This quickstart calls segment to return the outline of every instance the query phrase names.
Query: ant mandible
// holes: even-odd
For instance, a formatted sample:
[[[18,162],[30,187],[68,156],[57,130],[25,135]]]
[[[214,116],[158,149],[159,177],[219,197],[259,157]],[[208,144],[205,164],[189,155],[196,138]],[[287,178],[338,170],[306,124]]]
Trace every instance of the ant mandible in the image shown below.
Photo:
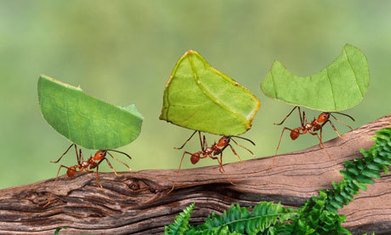
[[[301,126],[297,128],[293,129],[286,127],[283,128],[276,150],[273,160],[271,164],[267,169],[268,170],[272,168],[275,162],[275,160],[278,150],[279,149],[284,131],[286,130],[290,131],[290,138],[295,141],[299,136],[308,133],[312,135],[316,135],[319,140],[319,144],[320,148],[325,150],[329,158],[331,159],[331,157],[325,148],[322,139],[322,133],[323,127],[326,123],[330,123],[331,126],[340,138],[342,138],[340,134],[330,119],[330,116],[334,118],[338,122],[344,125],[353,130],[351,126],[337,119],[333,114],[334,113],[338,114],[343,115],[349,118],[354,121],[356,120],[351,116],[343,113],[337,112],[323,112],[317,117],[319,118],[314,118],[312,122],[308,123],[304,111],[302,113],[299,106],[295,106],[288,114],[280,123],[274,123],[274,125],[282,125],[285,121],[293,112],[297,107],[299,114]],[[319,134],[315,132],[319,130]]]
[[[172,192],[175,188],[176,180],[179,174],[183,160],[185,155],[190,155],[190,160],[193,165],[197,163],[201,159],[207,158],[208,157],[212,159],[217,160],[219,164],[219,171],[224,174],[225,172],[222,161],[223,151],[229,146],[232,152],[238,157],[239,161],[241,161],[240,156],[236,152],[232,145],[230,143],[231,140],[237,145],[243,148],[249,152],[253,155],[255,154],[252,151],[236,142],[233,138],[239,138],[245,140],[249,142],[255,146],[255,143],[249,139],[238,136],[225,136],[221,137],[217,143],[215,142],[212,146],[208,147],[205,135],[202,135],[202,139],[200,131],[194,131],[192,135],[187,139],[181,147],[173,147],[176,149],[181,149],[191,140],[194,135],[198,132],[200,142],[201,146],[201,151],[193,153],[186,151],[183,153],[174,183],[171,189],[168,193]],[[234,183],[230,180],[232,184]]]
[[[106,157],[107,153],[114,159],[122,163],[131,170],[131,168],[126,163],[121,160],[114,157],[109,151],[114,152],[120,153],[131,159],[129,155],[123,152],[116,150],[111,149],[99,150],[92,156],[88,160],[84,161],[82,151],[81,149],[77,150],[77,144],[71,144],[67,149],[60,157],[57,161],[49,161],[52,163],[58,163],[67,153],[70,149],[74,146],[77,159],[77,164],[73,166],[69,167],[62,165],[59,168],[57,173],[56,178],[53,184],[52,189],[47,202],[43,207],[50,205],[52,195],[56,185],[61,168],[67,168],[66,174],[68,178],[72,178],[76,173],[80,173],[84,171],[88,173],[92,173],[95,171],[90,171],[96,168],[96,179],[98,184],[100,188],[103,188],[99,180],[99,166],[103,160],[107,160],[106,161],[111,169],[112,169],[116,176],[120,176],[113,167],[110,162]]]

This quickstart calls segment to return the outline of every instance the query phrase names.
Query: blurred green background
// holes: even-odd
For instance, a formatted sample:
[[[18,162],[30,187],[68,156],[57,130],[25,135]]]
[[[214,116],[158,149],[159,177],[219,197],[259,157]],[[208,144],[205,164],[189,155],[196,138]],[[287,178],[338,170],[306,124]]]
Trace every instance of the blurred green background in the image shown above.
[[[351,125],[357,127],[390,113],[391,85],[390,73],[391,49],[391,1],[342,1],[333,0],[325,1],[278,1],[200,0],[194,1],[166,0],[102,1],[98,0],[84,1],[69,0],[65,1],[28,1],[10,0],[0,2],[0,141],[1,147],[0,188],[24,184],[55,177],[59,165],[49,163],[50,159],[55,161],[71,143],[50,127],[41,116],[37,96],[37,82],[39,74],[43,73],[75,86],[80,85],[87,94],[110,103],[123,106],[134,103],[145,117],[141,134],[136,141],[119,149],[133,156],[131,163],[133,170],[164,168],[177,168],[182,152],[172,148],[182,144],[192,131],[172,125],[158,119],[161,110],[163,90],[175,63],[186,50],[192,49],[201,53],[211,65],[233,78],[261,99],[261,107],[254,120],[253,128],[242,136],[253,139],[258,145],[254,149],[257,157],[273,155],[282,129],[271,123],[280,121],[292,107],[270,99],[261,94],[260,83],[274,60],[278,59],[293,73],[303,76],[319,71],[340,54],[345,43],[350,43],[361,49],[367,56],[371,73],[370,87],[362,103],[347,112],[358,120]],[[314,136],[303,136],[292,142],[287,135],[283,138],[280,153],[302,149],[317,144]],[[74,165],[76,161],[73,152],[61,162],[66,165]],[[328,126],[324,135],[325,139],[335,138],[336,134]],[[195,140],[187,147],[188,151],[199,151],[199,143]],[[293,128],[298,126],[299,122],[296,114],[286,125]],[[224,157],[224,162],[238,161],[228,150]],[[201,160],[197,166],[216,164],[213,160]],[[236,148],[243,159],[250,159],[249,154]],[[186,158],[182,168],[192,167],[190,161]],[[208,135],[209,144],[219,137]],[[120,171],[127,169],[116,163],[115,168]],[[344,133],[346,128],[337,123],[337,128]],[[310,119],[319,112],[308,112]],[[91,152],[86,149],[85,156]],[[111,171],[105,165],[104,170]]]

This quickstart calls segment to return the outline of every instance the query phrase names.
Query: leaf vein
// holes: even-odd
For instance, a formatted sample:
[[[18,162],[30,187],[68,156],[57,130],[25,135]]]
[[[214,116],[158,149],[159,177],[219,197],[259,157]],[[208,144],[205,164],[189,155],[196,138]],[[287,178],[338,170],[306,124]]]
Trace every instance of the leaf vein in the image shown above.
[[[347,61],[353,72],[356,83],[357,86],[359,91],[360,91],[361,96],[364,97],[363,92],[360,87],[358,83],[357,75],[356,74],[355,70],[354,70],[352,65],[346,52],[346,49],[345,46],[343,50],[345,55],[347,59]]]
[[[276,87],[275,82],[275,81],[273,73],[273,70],[271,70],[271,74],[270,72],[273,84],[273,89],[275,98],[277,98],[278,100]]]
[[[326,67],[325,69],[328,80],[330,84],[330,88],[332,89],[330,89],[332,94],[334,105],[334,109],[337,109],[336,104],[336,102],[334,94],[333,87],[328,71],[329,67]]]
[[[212,100],[215,104],[219,106],[223,109],[229,112],[234,116],[241,121],[244,126],[247,126],[247,122],[244,118],[239,115],[233,110],[228,106],[222,103],[223,102],[218,102],[218,101],[217,97],[213,96],[201,83],[198,77],[198,75],[196,70],[194,67],[194,63],[191,57],[188,57],[190,65],[191,68],[193,73],[193,77],[197,85],[204,94]],[[206,67],[210,68],[209,66]]]

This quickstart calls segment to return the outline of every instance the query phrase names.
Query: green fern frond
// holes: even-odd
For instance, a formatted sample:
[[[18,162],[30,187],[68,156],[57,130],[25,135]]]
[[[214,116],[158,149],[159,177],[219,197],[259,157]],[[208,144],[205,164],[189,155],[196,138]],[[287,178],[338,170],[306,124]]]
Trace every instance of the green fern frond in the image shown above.
[[[166,234],[249,234],[349,234],[351,233],[340,225],[346,220],[346,217],[338,214],[338,210],[349,203],[353,199],[353,195],[358,194],[360,189],[367,190],[366,184],[373,184],[375,179],[380,178],[381,170],[389,174],[388,166],[391,166],[391,128],[385,128],[376,132],[375,143],[370,149],[361,151],[363,158],[345,162],[345,170],[340,171],[344,178],[338,183],[332,182],[332,189],[322,190],[319,192],[319,196],[308,199],[301,208],[295,210],[281,207],[280,203],[276,204],[272,202],[261,202],[253,208],[240,207],[239,205],[231,205],[230,209],[221,215],[212,214],[204,224],[195,227],[188,224],[191,211],[193,210],[194,204],[184,210],[176,219],[174,223],[166,228]]]
[[[230,229],[232,231],[243,233],[246,232],[250,234],[255,234],[259,232],[263,232],[272,225],[278,222],[282,222],[288,219],[295,214],[292,209],[286,208],[281,207],[281,203],[275,204],[272,202],[261,202],[253,208],[253,213],[251,213],[244,207],[240,207],[239,205],[231,206],[230,210],[226,213],[221,216],[214,216],[205,222],[206,225],[221,226],[227,225]]]
[[[332,183],[333,188],[320,192],[318,197],[313,197],[305,203],[292,224],[285,226],[287,230],[302,234],[350,234],[349,231],[341,227],[341,223],[347,219],[342,215],[337,214],[338,210],[349,203],[353,199],[353,195],[358,194],[360,189],[367,190],[366,184],[373,184],[375,179],[380,178],[380,174],[383,169],[388,174],[388,166],[391,165],[391,128],[385,128],[376,132],[375,143],[370,149],[361,151],[363,158],[345,162],[345,170],[340,171],[344,177],[343,180],[337,183]]]
[[[186,208],[177,216],[176,217],[173,224],[168,225],[170,226],[165,226],[165,234],[167,235],[184,234],[187,229],[188,231],[189,227],[189,220],[191,215],[190,215],[194,208],[195,204],[196,203],[192,203],[191,205]]]
[[[370,149],[361,151],[363,158],[345,162],[345,170],[340,171],[344,178],[343,180],[338,183],[333,183],[333,190],[327,190],[328,197],[327,210],[335,212],[346,204],[346,205],[353,199],[353,195],[359,193],[359,189],[366,190],[367,188],[366,184],[373,184],[375,179],[380,178],[380,174],[383,169],[388,174],[388,166],[391,165],[391,128],[385,128],[377,132],[376,131],[375,144]]]
[[[296,212],[292,209],[282,207],[280,203],[276,204],[272,202],[261,202],[252,208],[241,207],[238,205],[232,205],[228,211],[224,211],[222,215],[218,215],[214,213],[209,217],[207,219],[205,223],[191,229],[188,234],[196,234],[195,231],[215,231],[210,234],[221,234],[222,231],[226,231],[222,234],[232,234],[236,233],[241,234],[249,234],[266,233],[268,230],[273,231],[273,225],[277,223],[281,223],[296,215]],[[250,212],[251,208],[253,212]]]
[[[58,235],[60,231],[60,230],[69,228],[66,226],[62,226],[57,228],[56,229],[54,233],[54,235]]]
[[[327,200],[327,194],[321,190],[318,197],[313,197],[307,201],[300,209],[298,213],[298,216],[292,219],[293,223],[285,224],[281,225],[279,229],[280,232],[284,231],[286,235],[287,234],[350,234],[350,232],[341,226],[341,223],[345,221],[346,217],[342,215],[338,215],[337,213],[328,211],[326,208]]]

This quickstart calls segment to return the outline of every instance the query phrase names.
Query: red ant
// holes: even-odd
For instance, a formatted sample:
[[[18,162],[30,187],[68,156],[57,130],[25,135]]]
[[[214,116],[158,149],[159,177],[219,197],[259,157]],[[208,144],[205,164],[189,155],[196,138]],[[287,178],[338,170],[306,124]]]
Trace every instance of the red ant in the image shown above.
[[[205,135],[202,135],[201,139],[201,132],[196,130],[185,142],[180,148],[174,147],[176,149],[182,149],[190,140],[198,131],[201,146],[201,151],[193,153],[186,151],[183,153],[177,173],[176,178],[178,177],[181,167],[182,162],[186,154],[190,155],[190,160],[192,164],[196,164],[201,159],[209,157],[212,159],[217,160],[219,164],[219,170],[221,173],[225,173],[222,162],[223,151],[229,146],[234,154],[238,157],[239,161],[241,161],[240,156],[236,152],[233,147],[230,143],[231,140],[237,145],[245,149],[253,155],[255,154],[252,151],[236,142],[233,138],[239,138],[245,140],[249,142],[255,146],[255,143],[249,139],[238,136],[225,136],[221,137],[217,143],[215,142],[212,146],[208,147]],[[172,192],[175,187],[176,179],[171,189],[168,193]],[[218,158],[217,155],[221,155]],[[231,182],[233,185],[232,181]]]
[[[321,149],[325,149],[330,159],[331,157],[325,148],[322,141],[322,128],[326,123],[330,123],[331,126],[340,138],[342,138],[340,134],[331,121],[330,116],[334,118],[337,121],[343,124],[352,130],[354,129],[349,125],[337,119],[332,113],[335,113],[346,116],[355,121],[355,119],[349,115],[343,113],[337,112],[322,112],[316,119],[315,116],[311,123],[308,123],[304,111],[302,113],[299,106],[295,106],[288,114],[280,123],[274,123],[274,125],[282,125],[285,121],[293,112],[297,108],[299,113],[301,126],[297,128],[293,129],[288,128],[284,127],[280,137],[278,145],[276,149],[275,155],[276,157],[282,138],[283,134],[285,130],[290,130],[290,138],[295,141],[299,136],[308,133],[312,135],[316,135],[319,140],[319,145]],[[271,169],[275,162],[275,156],[271,165],[267,169],[267,170]],[[319,130],[319,134],[314,132]]]
[[[103,160],[106,160],[110,168],[112,169],[116,176],[120,176],[118,174],[109,161],[106,157],[106,154],[108,154],[114,159],[122,163],[131,170],[127,164],[121,160],[114,157],[109,151],[114,152],[120,153],[126,156],[130,159],[132,158],[129,155],[123,152],[116,150],[109,149],[103,150],[98,150],[95,155],[90,157],[87,161],[84,161],[82,151],[80,148],[78,153],[76,144],[71,144],[67,149],[60,157],[57,161],[49,161],[52,163],[58,163],[62,158],[70,150],[72,146],[74,146],[77,159],[77,164],[73,166],[69,167],[62,165],[59,167],[56,178],[53,184],[51,192],[48,198],[48,202],[42,207],[45,207],[49,205],[57,182],[59,173],[62,167],[67,169],[67,177],[72,178],[76,173],[80,173],[84,171],[88,173],[92,173],[95,171],[90,171],[96,168],[96,179],[99,186],[103,188],[99,180],[99,166]]]

